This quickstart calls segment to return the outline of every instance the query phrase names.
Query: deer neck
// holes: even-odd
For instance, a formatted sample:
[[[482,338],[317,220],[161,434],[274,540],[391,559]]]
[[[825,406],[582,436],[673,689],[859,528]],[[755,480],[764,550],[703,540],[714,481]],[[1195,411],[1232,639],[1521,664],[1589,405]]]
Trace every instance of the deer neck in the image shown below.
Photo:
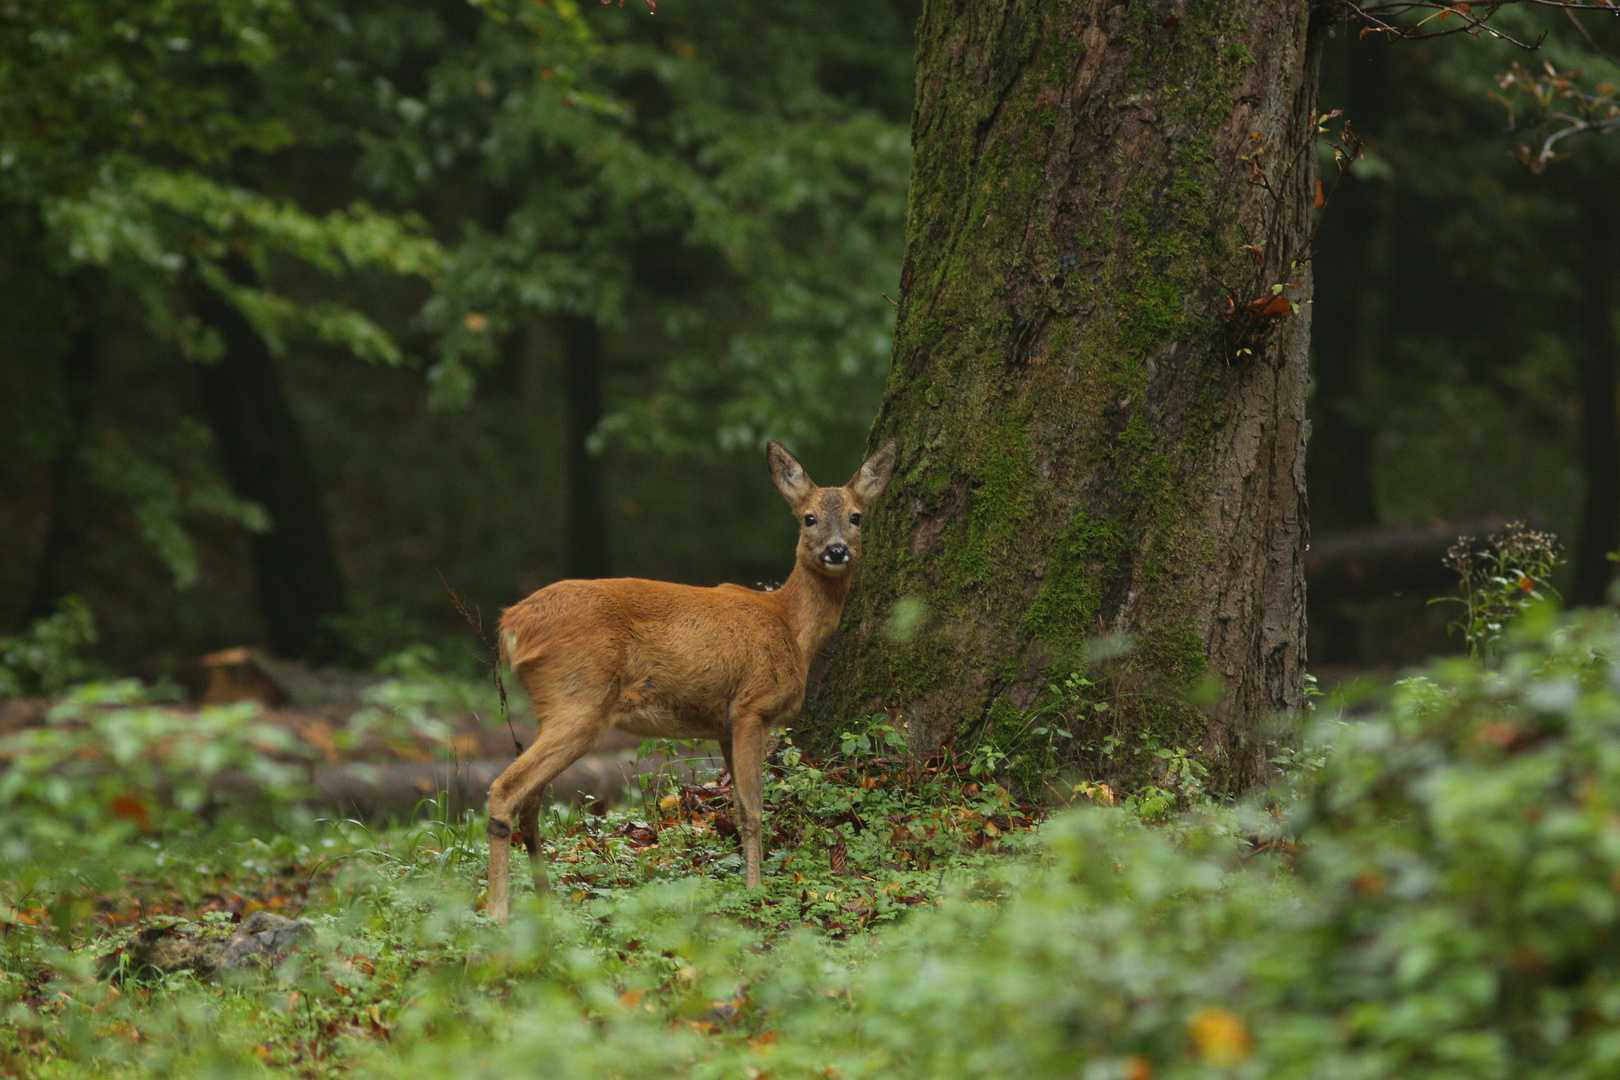
[[[796,637],[806,667],[825,645],[838,625],[850,586],[850,573],[831,578],[808,568],[802,564],[796,564],[792,574],[778,591],[786,608],[790,625]]]

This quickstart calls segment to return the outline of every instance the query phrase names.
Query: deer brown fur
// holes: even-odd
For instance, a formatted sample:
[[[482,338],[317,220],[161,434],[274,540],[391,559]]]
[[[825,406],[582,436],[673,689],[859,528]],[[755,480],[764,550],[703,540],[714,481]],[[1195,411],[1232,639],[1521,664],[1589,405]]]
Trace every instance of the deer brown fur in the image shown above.
[[[771,592],[726,584],[711,589],[639,579],[567,580],[545,587],[503,612],[499,632],[502,656],[525,687],[539,725],[536,741],[494,781],[489,792],[489,915],[504,920],[508,910],[510,845],[514,819],[527,848],[536,888],[547,887],[537,833],[539,805],[546,785],[615,727],[645,737],[717,739],[732,777],[749,887],[761,884],[763,759],[769,730],[794,718],[803,703],[809,666],[838,624],[859,554],[862,515],[893,475],[898,445],[890,439],[840,488],[817,488],[788,451],[773,439],[766,448],[772,478],[801,523],[795,566],[784,586]]]

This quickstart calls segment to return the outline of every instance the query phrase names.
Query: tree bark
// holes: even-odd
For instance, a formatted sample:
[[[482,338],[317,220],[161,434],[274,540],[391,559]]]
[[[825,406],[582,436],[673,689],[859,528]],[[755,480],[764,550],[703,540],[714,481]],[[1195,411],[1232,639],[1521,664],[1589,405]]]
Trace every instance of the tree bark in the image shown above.
[[[1054,677],[1085,668],[1100,635],[1129,635],[1131,651],[1109,669],[1107,727],[1141,741],[1201,752],[1216,790],[1239,790],[1264,774],[1266,720],[1300,705],[1304,634],[1305,402],[1309,305],[1275,322],[1275,338],[1246,363],[1234,358],[1222,312],[1228,294],[1240,306],[1308,273],[1288,268],[1307,234],[1314,180],[1315,55],[1306,0],[1009,0],[928,0],[920,23],[913,179],[893,367],[870,446],[896,436],[904,449],[898,475],[870,517],[864,564],[810,716],[817,729],[880,709],[904,721],[917,749],[958,732],[1004,743],[1020,737],[1026,711]],[[911,597],[929,612],[914,634],[897,628],[896,603]],[[1259,150],[1274,199],[1240,158]],[[1141,777],[1150,761],[1114,762]],[[1265,247],[1259,268],[1245,244]]]
[[[193,307],[223,338],[224,354],[217,362],[199,366],[198,390],[227,476],[236,495],[262,504],[271,521],[269,531],[251,535],[250,542],[259,604],[272,651],[280,656],[322,662],[338,658],[342,643],[329,618],[344,611],[344,585],[332,544],[328,521],[301,434],[267,346],[241,312],[214,293],[199,287],[193,294]]]
[[[600,424],[603,414],[601,331],[592,317],[563,316],[562,327],[568,419],[566,470],[569,516],[568,536],[569,576],[589,580],[608,575],[608,532],[600,457],[589,452],[588,440]]]
[[[91,304],[85,303],[84,324],[74,334],[59,363],[66,426],[61,443],[49,466],[49,515],[45,542],[36,570],[34,584],[23,617],[24,624],[51,615],[68,592],[70,571],[84,551],[91,518],[91,495],[88,479],[79,456],[94,399],[94,388],[99,367],[100,337]]]
[[[1582,345],[1579,366],[1581,397],[1581,460],[1586,483],[1584,510],[1576,557],[1576,579],[1570,600],[1579,606],[1605,603],[1614,568],[1608,557],[1620,543],[1620,435],[1617,431],[1617,369],[1620,365],[1614,320],[1616,244],[1620,244],[1611,186],[1587,182],[1580,220],[1581,280],[1585,292],[1579,316]]]

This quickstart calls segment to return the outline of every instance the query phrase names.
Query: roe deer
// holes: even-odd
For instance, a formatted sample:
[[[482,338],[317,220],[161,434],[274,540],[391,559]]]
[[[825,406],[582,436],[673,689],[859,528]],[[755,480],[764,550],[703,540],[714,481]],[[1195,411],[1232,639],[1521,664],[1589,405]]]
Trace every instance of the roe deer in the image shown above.
[[[803,703],[809,665],[839,623],[860,546],[862,513],[890,482],[898,445],[891,439],[863,464],[843,488],[818,488],[790,452],[773,440],[766,445],[771,477],[801,523],[795,566],[783,587],[769,593],[729,584],[707,588],[636,579],[570,580],[554,583],[504,611],[499,626],[500,653],[527,690],[539,727],[535,742],[493,782],[488,796],[489,878],[488,913],[498,921],[508,914],[510,844],[515,812],[537,888],[547,887],[537,831],[539,804],[546,785],[615,727],[643,736],[718,740],[732,777],[749,887],[761,885],[763,756],[769,728],[793,719]]]

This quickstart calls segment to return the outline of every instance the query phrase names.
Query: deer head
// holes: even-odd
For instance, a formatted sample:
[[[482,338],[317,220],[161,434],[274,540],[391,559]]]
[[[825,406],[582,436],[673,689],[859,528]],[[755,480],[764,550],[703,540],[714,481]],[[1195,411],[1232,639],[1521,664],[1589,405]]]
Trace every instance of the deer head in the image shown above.
[[[781,444],[772,439],[766,446],[772,479],[800,521],[800,535],[797,551],[797,563],[816,573],[836,577],[847,574],[859,558],[861,550],[861,526],[866,507],[885,489],[894,472],[897,450],[896,440],[889,440],[861,466],[849,482],[841,487],[817,487],[800,464]]]

